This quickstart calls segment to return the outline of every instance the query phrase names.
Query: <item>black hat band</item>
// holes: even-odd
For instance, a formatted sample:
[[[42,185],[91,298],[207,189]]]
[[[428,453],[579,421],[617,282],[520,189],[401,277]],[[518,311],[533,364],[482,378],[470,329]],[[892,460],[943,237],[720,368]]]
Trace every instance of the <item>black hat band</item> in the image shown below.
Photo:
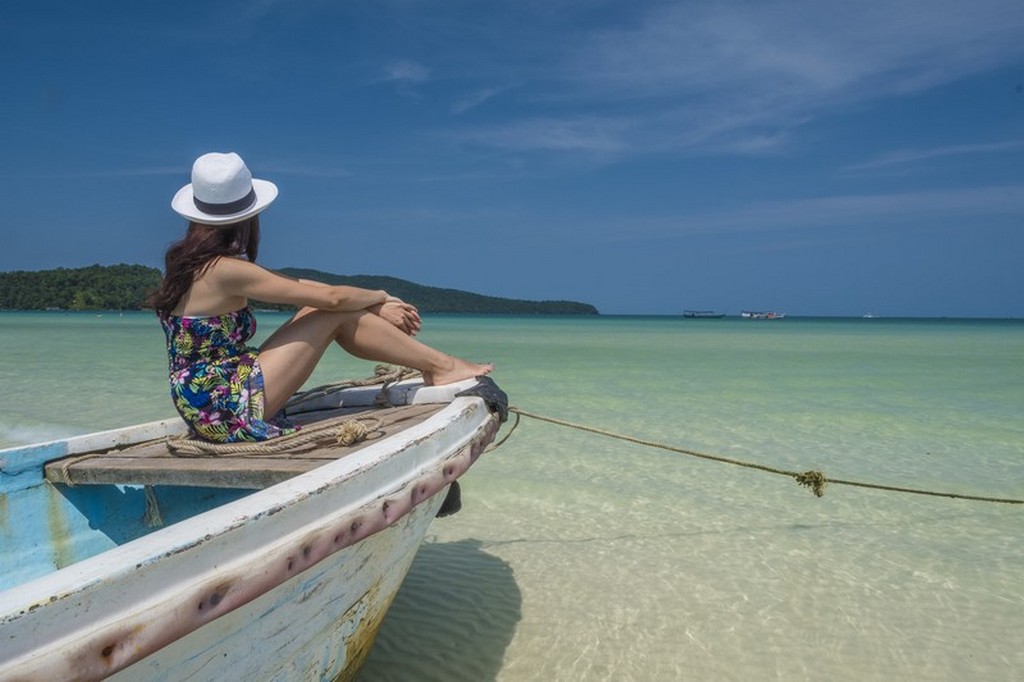
[[[252,206],[256,201],[257,197],[254,189],[250,189],[249,193],[241,199],[232,202],[220,204],[205,202],[193,196],[193,200],[196,207],[200,210],[210,215],[228,215],[240,212]]]

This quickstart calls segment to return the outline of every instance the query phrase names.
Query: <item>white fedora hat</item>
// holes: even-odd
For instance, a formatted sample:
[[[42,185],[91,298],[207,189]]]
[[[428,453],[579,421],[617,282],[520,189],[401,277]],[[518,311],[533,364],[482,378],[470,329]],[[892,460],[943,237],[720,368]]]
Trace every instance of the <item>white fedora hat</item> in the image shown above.
[[[177,213],[191,221],[203,224],[216,225],[230,224],[258,214],[273,202],[278,192],[277,187],[269,181],[254,179],[243,160],[236,153],[210,153],[200,156],[194,163],[191,176],[192,183],[181,188],[172,199],[171,206]]]

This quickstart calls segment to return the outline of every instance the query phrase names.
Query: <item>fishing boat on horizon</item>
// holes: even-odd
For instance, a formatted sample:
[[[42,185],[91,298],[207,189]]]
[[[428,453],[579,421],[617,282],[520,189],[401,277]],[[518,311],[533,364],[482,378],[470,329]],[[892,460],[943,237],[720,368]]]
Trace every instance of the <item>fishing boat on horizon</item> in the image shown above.
[[[775,319],[783,319],[786,314],[773,311],[747,311],[745,310],[741,312],[741,317],[747,319],[764,319],[768,320]]]
[[[446,386],[425,386],[419,379],[306,393],[288,412],[289,419],[304,426],[286,449],[273,444],[290,436],[205,453],[179,418],[0,450],[0,680],[261,680],[354,679],[433,519],[459,510],[458,480],[492,441],[507,412],[507,396],[486,376]],[[268,444],[270,451],[250,452],[244,448]],[[361,429],[362,439],[344,435]]]
[[[721,313],[711,310],[683,310],[683,318],[694,319],[720,319],[725,317],[725,313]]]

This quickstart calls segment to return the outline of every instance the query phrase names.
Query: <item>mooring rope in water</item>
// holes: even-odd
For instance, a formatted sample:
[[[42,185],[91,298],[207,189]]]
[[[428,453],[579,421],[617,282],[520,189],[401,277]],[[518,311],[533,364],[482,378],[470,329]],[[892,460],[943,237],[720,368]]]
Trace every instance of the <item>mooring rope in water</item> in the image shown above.
[[[526,417],[623,441],[704,459],[762,471],[792,478],[801,485],[809,488],[818,497],[822,497],[826,484],[842,485],[887,491],[977,501],[1011,504],[1024,504],[1024,499],[989,497],[903,487],[839,479],[828,479],[823,472],[816,470],[798,472],[701,452],[616,433],[602,429],[525,411],[517,407],[511,406],[508,411],[516,415],[516,419],[508,433],[498,442],[493,445],[491,449],[499,447],[506,442],[518,426],[520,416]]]

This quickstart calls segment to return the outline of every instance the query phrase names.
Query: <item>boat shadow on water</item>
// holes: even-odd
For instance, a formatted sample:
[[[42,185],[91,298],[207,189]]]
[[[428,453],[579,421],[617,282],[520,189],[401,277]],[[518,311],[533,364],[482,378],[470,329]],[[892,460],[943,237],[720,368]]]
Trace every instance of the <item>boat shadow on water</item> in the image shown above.
[[[505,654],[521,618],[522,597],[510,564],[482,550],[480,540],[467,539],[454,542],[423,544],[379,631],[375,644],[358,678],[359,682],[381,682],[395,680],[495,680],[500,671]]]

